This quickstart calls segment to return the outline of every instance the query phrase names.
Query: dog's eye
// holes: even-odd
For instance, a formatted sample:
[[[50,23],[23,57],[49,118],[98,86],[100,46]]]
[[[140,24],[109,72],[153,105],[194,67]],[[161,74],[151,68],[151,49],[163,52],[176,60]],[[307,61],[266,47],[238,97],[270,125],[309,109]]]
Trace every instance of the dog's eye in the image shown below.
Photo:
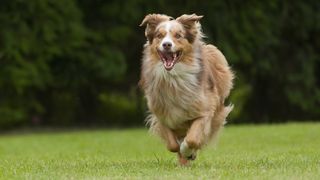
[[[163,38],[163,36],[160,32],[158,35],[157,33],[157,38],[159,39]]]
[[[182,38],[181,37],[181,35],[177,33],[176,35],[175,33],[175,38],[178,39]]]

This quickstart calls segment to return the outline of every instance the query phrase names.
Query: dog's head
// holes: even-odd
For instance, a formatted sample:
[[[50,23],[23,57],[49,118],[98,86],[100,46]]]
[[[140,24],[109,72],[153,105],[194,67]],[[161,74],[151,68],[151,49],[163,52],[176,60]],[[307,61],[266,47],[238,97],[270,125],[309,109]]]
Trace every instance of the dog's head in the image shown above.
[[[148,41],[147,45],[149,45],[150,49],[153,54],[157,54],[162,62],[166,70],[171,70],[178,61],[187,61],[188,58],[183,58],[189,56],[192,51],[193,45],[201,36],[201,29],[199,21],[203,16],[199,16],[195,14],[187,15],[183,15],[175,19],[169,16],[160,14],[150,14],[145,17],[140,26],[146,26],[145,35],[147,37]]]

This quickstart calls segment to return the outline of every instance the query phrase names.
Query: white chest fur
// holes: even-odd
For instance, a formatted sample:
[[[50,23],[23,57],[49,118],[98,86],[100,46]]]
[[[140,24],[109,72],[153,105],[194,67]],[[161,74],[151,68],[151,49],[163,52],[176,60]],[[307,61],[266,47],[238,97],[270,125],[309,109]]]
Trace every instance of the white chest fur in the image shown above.
[[[199,102],[202,97],[202,92],[199,92],[198,74],[200,71],[200,67],[196,61],[193,65],[186,65],[182,63],[177,63],[174,68],[170,71],[165,70],[162,63],[160,62],[153,67],[148,73],[147,80],[149,85],[146,89],[146,96],[148,101],[148,105],[150,109],[156,116],[161,122],[165,124],[171,128],[174,128],[180,124],[188,120],[195,118],[199,114],[194,110],[195,102]]]

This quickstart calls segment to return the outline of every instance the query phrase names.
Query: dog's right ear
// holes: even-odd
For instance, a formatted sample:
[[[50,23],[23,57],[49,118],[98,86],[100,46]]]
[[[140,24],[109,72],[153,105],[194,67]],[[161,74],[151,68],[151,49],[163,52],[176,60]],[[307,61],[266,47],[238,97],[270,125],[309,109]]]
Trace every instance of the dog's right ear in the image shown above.
[[[164,21],[168,21],[173,19],[173,18],[166,15],[158,14],[150,14],[146,16],[145,17],[142,22],[139,26],[146,26],[145,33],[145,35],[151,44],[154,36],[154,32],[159,23],[163,22]]]

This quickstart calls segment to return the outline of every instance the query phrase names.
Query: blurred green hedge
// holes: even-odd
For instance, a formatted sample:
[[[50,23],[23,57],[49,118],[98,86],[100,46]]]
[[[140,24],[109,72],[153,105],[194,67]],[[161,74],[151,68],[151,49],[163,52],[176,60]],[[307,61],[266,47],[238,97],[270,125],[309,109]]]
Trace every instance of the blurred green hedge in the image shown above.
[[[204,32],[208,37],[206,41],[214,44],[222,50],[236,73],[235,87],[230,99],[235,105],[235,109],[231,116],[231,122],[281,122],[291,120],[319,120],[320,90],[320,3],[316,1],[232,1],[204,1],[130,0],[126,1],[74,0],[63,1],[45,0],[24,1],[20,0],[3,0],[0,7],[0,127],[4,128],[22,125],[64,125],[142,125],[146,109],[142,96],[136,85],[139,78],[141,51],[145,41],[144,30],[137,26],[147,13],[163,13],[176,17],[186,13],[195,13],[204,15],[202,22]]]

